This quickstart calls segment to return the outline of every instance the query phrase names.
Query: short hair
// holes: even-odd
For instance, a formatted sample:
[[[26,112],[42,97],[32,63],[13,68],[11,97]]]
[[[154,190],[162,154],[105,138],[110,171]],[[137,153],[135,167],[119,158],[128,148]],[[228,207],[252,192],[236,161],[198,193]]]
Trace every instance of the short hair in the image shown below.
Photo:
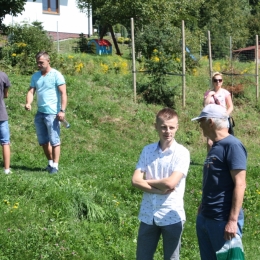
[[[175,110],[171,108],[169,108],[167,107],[162,109],[157,113],[156,118],[156,123],[157,123],[159,119],[168,120],[169,120],[176,117],[178,118],[178,116]]]
[[[45,59],[49,60],[50,58],[49,54],[45,51],[41,51],[37,53],[35,57],[37,61],[41,56],[44,56]]]
[[[228,118],[227,117],[225,118],[213,118],[207,117],[206,120],[212,119],[216,127],[216,129],[219,129],[228,128],[229,126]]]
[[[214,80],[215,76],[219,76],[218,75],[222,77],[222,74],[219,72],[215,72],[214,74],[213,72],[212,78],[212,82]]]

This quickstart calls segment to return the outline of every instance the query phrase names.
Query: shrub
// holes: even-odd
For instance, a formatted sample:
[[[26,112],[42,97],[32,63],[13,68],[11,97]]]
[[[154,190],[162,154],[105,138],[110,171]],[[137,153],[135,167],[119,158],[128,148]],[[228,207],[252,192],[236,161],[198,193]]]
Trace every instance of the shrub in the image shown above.
[[[180,71],[179,58],[174,58],[170,55],[166,55],[162,47],[159,51],[155,49],[150,60],[146,60],[145,66],[147,70],[151,77],[151,81],[150,82],[139,85],[137,89],[138,93],[143,97],[146,102],[165,105],[169,107],[175,107],[174,99],[176,92],[176,88],[172,86],[169,86],[168,81],[169,78],[167,74],[171,71],[177,73]]]
[[[22,24],[16,24],[12,27],[9,28],[7,44],[2,48],[1,53],[2,59],[5,66],[10,66],[16,71],[22,74],[32,74],[35,70],[35,55],[40,51],[45,50],[51,54],[53,48],[53,44],[51,39],[43,29],[40,22],[36,22],[31,25],[26,23]]]
[[[79,50],[81,52],[89,52],[88,43],[88,41],[86,37],[82,32],[80,35],[79,33],[79,40],[77,41],[77,45],[76,50]]]
[[[124,44],[124,37],[118,37],[117,40],[117,42],[122,44],[123,42]]]

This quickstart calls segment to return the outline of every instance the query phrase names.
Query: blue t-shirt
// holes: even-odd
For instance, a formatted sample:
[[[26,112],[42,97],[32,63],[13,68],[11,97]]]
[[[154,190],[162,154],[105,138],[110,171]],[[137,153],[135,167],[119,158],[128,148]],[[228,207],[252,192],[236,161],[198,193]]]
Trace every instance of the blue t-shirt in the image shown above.
[[[243,145],[238,139],[231,135],[217,142],[214,142],[212,147],[208,154],[206,159],[204,163],[203,174],[203,189],[201,209],[201,214],[206,217],[211,219],[228,221],[229,216],[230,212],[232,203],[234,184],[230,171],[233,170],[246,170],[247,155],[247,151]],[[240,216],[242,217],[243,214],[241,209]]]
[[[41,71],[39,71],[33,74],[31,80],[30,87],[34,88],[36,89],[37,101],[38,111],[43,113],[50,114],[56,114],[60,111],[61,105],[60,91],[59,91],[58,87],[61,85],[65,84],[65,80],[62,74],[58,71],[54,69],[50,69],[52,70],[49,72],[44,76],[42,76]]]

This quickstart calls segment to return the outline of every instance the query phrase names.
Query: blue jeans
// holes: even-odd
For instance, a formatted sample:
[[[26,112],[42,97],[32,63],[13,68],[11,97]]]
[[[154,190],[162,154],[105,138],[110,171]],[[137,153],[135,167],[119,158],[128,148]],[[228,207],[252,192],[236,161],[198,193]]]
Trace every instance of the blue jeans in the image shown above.
[[[201,260],[217,260],[216,253],[219,250],[223,247],[226,241],[224,238],[224,230],[227,223],[227,221],[217,221],[212,219],[206,218],[200,214],[197,216],[196,227],[196,228],[198,240],[200,250]],[[242,232],[243,220],[242,220],[238,222],[238,229],[237,234],[242,237]]]
[[[154,222],[153,225],[149,225],[142,222],[140,224],[138,235],[137,245],[136,260],[152,260],[158,244],[161,235],[162,235],[163,241],[164,260],[178,260],[179,256],[181,236],[183,229],[183,223],[179,222],[175,224],[164,226],[156,226]]]
[[[36,127],[36,132],[39,144],[42,145],[46,144],[50,142],[51,146],[55,146],[60,145],[60,123],[56,116],[56,115],[45,114],[40,112],[36,113],[34,122]]]
[[[1,145],[5,145],[10,144],[10,134],[8,121],[0,121],[0,139]]]

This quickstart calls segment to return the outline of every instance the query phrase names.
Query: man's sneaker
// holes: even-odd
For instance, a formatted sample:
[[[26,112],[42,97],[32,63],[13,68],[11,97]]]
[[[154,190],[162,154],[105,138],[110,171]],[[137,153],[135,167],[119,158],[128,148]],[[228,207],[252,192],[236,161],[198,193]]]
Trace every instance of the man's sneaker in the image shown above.
[[[46,171],[50,172],[52,168],[49,164],[45,169]]]
[[[51,174],[56,174],[58,171],[58,169],[54,167],[51,167],[51,170],[48,172]]]

